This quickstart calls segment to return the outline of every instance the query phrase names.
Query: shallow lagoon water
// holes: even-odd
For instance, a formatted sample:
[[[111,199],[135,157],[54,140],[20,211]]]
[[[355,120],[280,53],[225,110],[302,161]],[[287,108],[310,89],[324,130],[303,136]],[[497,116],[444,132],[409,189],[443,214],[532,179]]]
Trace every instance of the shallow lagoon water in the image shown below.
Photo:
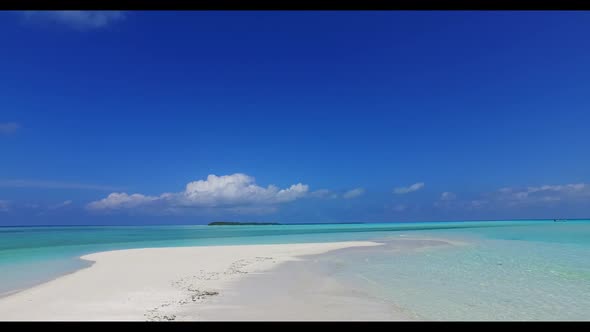
[[[554,224],[532,225],[515,229],[510,228],[480,229],[476,232],[467,229],[450,231],[446,230],[398,234],[381,239],[385,246],[339,251],[320,256],[320,264],[337,266],[337,272],[331,275],[368,291],[375,297],[402,308],[418,319],[427,320],[590,320],[590,223]],[[397,250],[387,245],[388,241],[395,241],[395,237],[408,239],[421,238],[437,238],[460,242],[456,245],[438,245],[419,250]]]
[[[363,289],[381,299],[403,308],[418,318],[430,320],[588,320],[590,315],[590,221],[569,221],[565,223],[555,223],[551,221],[488,221],[484,222],[455,222],[252,226],[157,226],[133,227],[0,227],[0,294],[4,294],[48,280],[88,265],[77,257],[88,253],[107,250],[149,247],[314,242],[358,240],[374,240],[383,242],[403,238],[445,239],[462,243],[458,245],[433,246],[427,249],[402,251],[385,246],[339,251],[322,255],[320,259],[334,267],[333,276]]]

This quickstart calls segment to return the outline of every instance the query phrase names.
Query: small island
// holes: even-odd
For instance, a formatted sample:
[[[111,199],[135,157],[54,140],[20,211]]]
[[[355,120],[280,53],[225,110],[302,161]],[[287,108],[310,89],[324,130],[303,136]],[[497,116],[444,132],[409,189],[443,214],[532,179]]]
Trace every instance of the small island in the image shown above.
[[[282,225],[279,223],[271,223],[253,222],[212,222],[208,224],[208,226],[231,225],[235,226],[238,225]]]

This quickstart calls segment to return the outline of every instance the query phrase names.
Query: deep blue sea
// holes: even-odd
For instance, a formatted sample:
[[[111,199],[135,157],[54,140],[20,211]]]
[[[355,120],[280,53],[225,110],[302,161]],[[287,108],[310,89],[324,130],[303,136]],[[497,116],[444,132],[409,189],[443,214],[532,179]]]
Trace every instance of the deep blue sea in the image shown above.
[[[392,301],[424,319],[542,319],[590,319],[590,220],[570,220],[566,222],[513,220],[515,221],[479,221],[445,222],[284,225],[254,226],[123,226],[39,227],[0,227],[0,294],[5,294],[40,283],[87,266],[88,262],[78,259],[81,255],[101,251],[132,248],[318,242],[357,240],[370,240],[383,241],[400,237],[449,239],[466,245],[436,247],[428,250],[403,253],[388,251],[386,246],[340,255],[325,256],[340,262],[339,273],[343,278],[365,283],[374,294]]]

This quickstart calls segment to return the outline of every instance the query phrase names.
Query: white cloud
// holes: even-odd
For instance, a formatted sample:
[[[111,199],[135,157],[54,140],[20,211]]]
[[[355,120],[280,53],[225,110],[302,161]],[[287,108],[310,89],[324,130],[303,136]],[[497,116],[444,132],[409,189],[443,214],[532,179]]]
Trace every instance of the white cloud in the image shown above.
[[[0,135],[9,135],[15,133],[19,128],[20,130],[20,126],[18,123],[12,122],[8,122],[4,123],[0,123]]]
[[[309,197],[325,199],[334,199],[338,198],[338,194],[330,190],[326,189],[320,189],[309,193]]]
[[[423,182],[419,182],[419,183],[412,184],[411,186],[407,187],[398,187],[394,189],[394,193],[397,194],[405,194],[417,191],[423,188],[424,187],[424,183]]]
[[[71,206],[73,202],[72,200],[66,200],[62,202],[55,204],[50,205],[46,204],[40,204],[35,202],[31,202],[17,203],[5,200],[0,200],[0,212],[15,211],[23,211],[27,213],[26,211],[33,212],[37,211],[39,213],[36,215],[44,215],[48,212],[67,208]]]
[[[345,192],[342,196],[343,198],[348,199],[358,197],[364,194],[365,190],[362,188],[356,188]]]
[[[18,179],[14,180],[0,180],[0,187],[27,188],[54,189],[75,189],[98,190],[111,191],[116,190],[120,190],[120,188],[109,186],[97,185],[91,184],[75,183],[55,181],[35,180],[27,180]]]
[[[71,200],[66,200],[66,201],[53,205],[49,206],[48,209],[53,210],[54,210],[66,207],[72,204],[74,202]]]
[[[443,192],[441,195],[440,200],[446,201],[451,200],[455,200],[457,195],[451,192]]]
[[[502,188],[492,193],[486,195],[497,201],[506,203],[511,206],[526,204],[532,204],[546,202],[555,202],[563,200],[574,200],[584,198],[590,198],[590,186],[583,183],[578,183],[574,184],[554,185],[531,186],[524,188]]]
[[[43,210],[38,213],[37,216],[41,216],[46,215],[52,213],[57,210],[64,210],[71,206],[73,202],[72,200],[67,200],[60,203],[55,204],[42,207],[38,204],[28,204],[24,206],[31,209],[37,209],[42,208]]]
[[[452,207],[456,207],[458,204],[456,200],[457,197],[455,193],[449,192],[443,192],[438,200],[433,203],[434,206],[437,207],[447,208]]]
[[[147,196],[140,194],[135,194],[129,195],[126,193],[111,193],[105,198],[98,201],[91,202],[87,206],[88,208],[93,210],[114,209],[120,209],[135,208],[148,203],[155,201],[159,199],[158,197]]]
[[[570,192],[568,193],[575,192],[580,192],[586,189],[588,189],[587,185],[583,183],[577,183],[577,184],[555,185],[546,185],[539,187],[530,187],[527,189],[529,193],[539,192],[543,191],[564,192]]]
[[[58,10],[54,11],[26,11],[22,13],[27,20],[46,20],[67,25],[73,28],[80,29],[93,29],[102,28],[112,23],[113,22],[122,20],[125,18],[125,14],[120,11],[90,11],[68,10]]]
[[[145,208],[171,212],[189,208],[226,208],[235,211],[267,211],[259,207],[271,207],[277,204],[293,201],[305,196],[308,192],[309,186],[299,183],[284,189],[271,185],[265,188],[257,185],[253,177],[239,173],[235,174],[222,176],[210,175],[205,180],[194,181],[187,184],[184,191],[177,193],[165,193],[158,196],[147,196],[142,194],[112,193],[105,198],[88,204],[87,208],[91,210],[115,210]]]
[[[325,189],[320,189],[309,193],[307,196],[312,198],[327,199],[335,199],[339,198],[350,199],[358,197],[365,193],[365,189],[361,188],[357,188],[349,190],[342,192],[336,192],[331,190]]]
[[[527,207],[535,206],[539,207],[548,206],[554,206],[558,204],[568,202],[572,203],[577,202],[590,202],[590,185],[583,183],[576,183],[572,184],[531,186],[527,187],[507,187],[501,188],[495,191],[482,193],[478,197],[474,197],[464,200],[457,200],[455,195],[451,193],[442,193],[440,200],[434,202],[434,207],[460,209],[468,209],[468,210],[485,208],[494,209],[498,209],[529,206]]]
[[[244,174],[236,173],[236,174],[223,176],[209,175],[206,180],[195,181],[187,184],[185,191],[181,195],[181,200],[189,205],[212,206],[250,204],[256,203],[271,204],[291,201],[301,197],[308,191],[308,186],[299,183],[285,189],[280,189],[273,185],[269,185],[266,189],[255,184],[254,178]]]

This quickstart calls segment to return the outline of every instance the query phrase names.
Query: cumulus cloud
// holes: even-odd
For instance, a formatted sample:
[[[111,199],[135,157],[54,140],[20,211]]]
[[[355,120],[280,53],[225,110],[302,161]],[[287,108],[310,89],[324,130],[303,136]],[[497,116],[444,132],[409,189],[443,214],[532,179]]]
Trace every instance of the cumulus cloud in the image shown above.
[[[346,199],[349,199],[358,197],[364,194],[365,190],[362,188],[357,188],[350,190],[343,193],[342,197]]]
[[[159,197],[147,196],[140,194],[135,194],[129,195],[126,193],[110,193],[107,197],[100,200],[89,203],[87,207],[92,210],[109,210],[126,209],[139,207],[146,204],[157,201],[159,199],[164,199],[163,197]]]
[[[274,205],[292,201],[304,197],[308,192],[309,186],[300,183],[294,184],[287,188],[281,189],[273,185],[262,187],[257,185],[254,178],[245,174],[238,173],[230,175],[218,176],[211,174],[204,180],[193,181],[187,184],[184,191],[176,193],[164,193],[158,196],[150,196],[136,193],[131,195],[124,193],[112,193],[105,198],[88,204],[87,208],[94,211],[134,209],[144,208],[149,209],[165,210],[170,212],[190,208],[226,208],[235,211],[268,211],[269,209],[260,209],[260,207],[270,207]]]
[[[50,21],[56,23],[64,24],[73,28],[80,29],[96,29],[105,27],[114,22],[122,20],[125,18],[125,14],[120,11],[90,11],[68,10],[57,10],[55,11],[25,11],[23,14],[27,20],[39,20]]]
[[[228,204],[229,205],[250,204],[254,203],[271,204],[291,201],[301,197],[308,191],[308,186],[300,183],[291,186],[285,189],[280,189],[273,185],[269,185],[266,189],[255,184],[255,179],[248,175],[236,173],[238,174],[221,176],[209,175],[206,180],[200,180],[189,183],[181,197],[184,202],[189,205],[200,205],[215,206]]]
[[[408,187],[398,187],[394,189],[394,193],[397,194],[405,194],[417,191],[423,188],[424,187],[424,183],[423,182],[419,182],[412,185]]]
[[[20,130],[20,126],[18,123],[12,122],[7,122],[3,123],[0,123],[0,135],[9,135],[15,133],[19,128]]]

